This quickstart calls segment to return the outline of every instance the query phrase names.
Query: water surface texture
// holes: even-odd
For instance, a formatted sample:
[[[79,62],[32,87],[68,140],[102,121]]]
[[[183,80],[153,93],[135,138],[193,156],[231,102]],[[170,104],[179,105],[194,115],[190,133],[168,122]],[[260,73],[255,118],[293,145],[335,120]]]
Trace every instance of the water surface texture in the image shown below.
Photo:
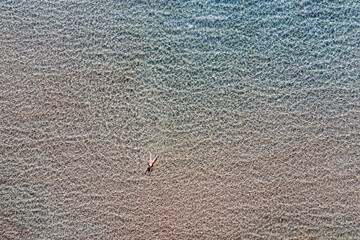
[[[360,3],[356,1],[289,1],[161,1],[81,0],[77,1],[1,0],[0,8],[0,239],[360,239]],[[149,151],[160,156],[151,176],[144,176]]]

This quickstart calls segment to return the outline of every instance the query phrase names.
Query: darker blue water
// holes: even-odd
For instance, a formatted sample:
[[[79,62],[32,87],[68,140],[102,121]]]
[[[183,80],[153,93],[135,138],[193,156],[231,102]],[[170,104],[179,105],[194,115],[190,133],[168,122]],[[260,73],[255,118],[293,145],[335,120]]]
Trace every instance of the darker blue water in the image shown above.
[[[337,174],[350,176],[357,165],[359,157],[360,70],[360,4],[356,1],[127,1],[34,1],[0,1],[0,137],[1,171],[0,202],[8,233],[18,232],[17,236],[54,239],[80,237],[108,238],[110,226],[122,233],[113,221],[113,209],[129,204],[141,204],[125,197],[134,195],[142,197],[142,189],[133,183],[148,151],[154,151],[162,157],[162,173],[178,181],[178,176],[170,170],[172,165],[186,173],[186,168],[208,177],[214,169],[228,178],[227,169],[241,170],[242,164],[267,166],[270,173],[261,173],[265,179],[271,179],[278,169],[284,169],[286,180],[301,184],[299,178],[304,175],[312,185],[332,178],[341,184],[330,183],[337,191],[329,203],[333,210],[349,217],[350,221],[341,219],[340,229],[348,233],[356,223],[356,214],[347,210],[357,206],[353,202],[348,209],[337,194],[344,194],[337,186],[347,186],[349,195],[358,193],[355,183],[339,178]],[[319,226],[329,226],[334,229],[339,226],[324,200],[322,211],[332,217],[320,219]],[[122,189],[121,181],[128,183],[130,189],[140,189],[141,193],[118,196],[116,204],[112,194]],[[134,208],[125,215],[114,215],[122,219],[137,219],[138,208]],[[326,168],[329,173],[320,181],[316,173]],[[108,202],[99,197],[107,189]],[[338,237],[330,230],[326,230],[330,237]],[[306,221],[315,223],[311,216],[306,216]],[[217,230],[203,227],[210,233]],[[196,192],[191,186],[185,184],[186,188]],[[261,228],[264,234],[272,234]],[[304,195],[312,198],[311,192]],[[328,198],[334,194],[326,192]],[[142,225],[136,223],[134,229]]]

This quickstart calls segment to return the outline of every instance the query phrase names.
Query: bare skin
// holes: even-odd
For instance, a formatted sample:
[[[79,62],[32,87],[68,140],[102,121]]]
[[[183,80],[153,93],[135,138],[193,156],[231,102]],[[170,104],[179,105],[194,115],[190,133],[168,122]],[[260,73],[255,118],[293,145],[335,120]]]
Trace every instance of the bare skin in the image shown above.
[[[154,164],[159,156],[157,154],[154,159],[152,159],[151,152],[150,153],[150,159],[148,163],[147,170],[146,168],[145,174],[151,175],[152,169],[154,165]]]

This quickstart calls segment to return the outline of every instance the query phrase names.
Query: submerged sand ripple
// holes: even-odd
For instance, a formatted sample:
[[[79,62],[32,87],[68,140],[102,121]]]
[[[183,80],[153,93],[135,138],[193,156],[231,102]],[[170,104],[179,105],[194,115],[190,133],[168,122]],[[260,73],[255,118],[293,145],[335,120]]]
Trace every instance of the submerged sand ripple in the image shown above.
[[[204,1],[194,2],[142,1],[9,1],[0,3],[0,167],[0,239],[359,239],[360,199],[360,139],[359,24],[359,5],[351,2],[342,4],[327,2],[317,4],[277,1],[241,4]],[[160,155],[151,177],[143,175],[149,151]]]

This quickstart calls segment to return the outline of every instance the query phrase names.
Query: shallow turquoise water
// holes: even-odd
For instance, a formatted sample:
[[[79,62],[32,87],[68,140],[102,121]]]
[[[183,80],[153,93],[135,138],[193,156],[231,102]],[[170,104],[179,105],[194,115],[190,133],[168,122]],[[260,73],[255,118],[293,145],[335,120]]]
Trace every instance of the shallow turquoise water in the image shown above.
[[[226,1],[4,1],[0,3],[0,39],[1,163],[1,224],[5,226],[5,236],[60,239],[76,236],[91,238],[141,238],[140,229],[144,226],[140,216],[153,222],[159,222],[159,226],[147,231],[159,238],[193,238],[201,235],[205,238],[273,237],[358,238],[358,220],[359,177],[360,77],[359,18],[360,4],[356,1],[257,1],[246,3]],[[221,230],[198,222],[202,215],[194,210],[206,208],[206,201],[215,202],[229,189],[242,194],[243,189],[255,187],[253,193],[264,193],[263,185],[272,181],[300,186],[293,199],[311,199],[313,192],[307,192],[306,182],[320,187],[313,203],[293,207],[303,213],[305,220],[286,208],[287,204],[275,198],[274,204],[259,202],[258,217],[252,224],[258,229],[253,231],[246,219],[253,219],[251,213],[240,219],[235,210],[222,219],[223,208],[214,206],[213,222],[225,224]],[[141,174],[149,151],[159,154],[161,158],[153,179],[164,192],[182,182],[181,197],[171,200],[176,205],[188,200],[205,189],[206,184],[198,179],[206,176],[215,182],[214,195],[204,197],[204,203],[190,203],[188,211],[192,218],[192,227],[184,224],[177,229],[171,225],[171,220],[161,218],[165,214],[143,215],[142,202],[147,196],[142,188],[151,188]],[[275,206],[275,213],[285,211],[293,231],[278,226],[276,214],[265,217],[261,206]],[[244,209],[243,200],[229,201],[228,209]],[[237,179],[237,172],[249,173],[245,179]],[[213,180],[211,174],[220,174],[225,180]],[[196,178],[190,184],[183,176]],[[186,223],[185,216],[172,213]],[[171,201],[160,194],[158,200]],[[313,208],[321,213],[311,216]],[[119,206],[135,204],[128,209]],[[347,196],[345,204],[339,196]],[[164,177],[170,182],[162,183]]]

